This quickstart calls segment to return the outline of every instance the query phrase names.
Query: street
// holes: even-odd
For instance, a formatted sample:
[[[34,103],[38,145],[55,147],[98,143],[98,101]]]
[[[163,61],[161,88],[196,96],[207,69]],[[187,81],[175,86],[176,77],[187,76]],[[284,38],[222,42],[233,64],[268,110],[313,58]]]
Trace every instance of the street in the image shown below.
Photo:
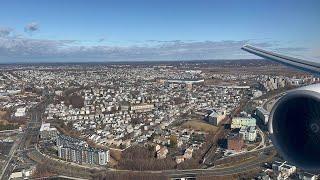
[[[2,173],[0,177],[0,180],[5,180],[9,179],[10,176],[16,166],[16,156],[17,152],[22,153],[30,148],[35,146],[37,141],[39,131],[41,124],[41,118],[40,111],[35,109],[31,110],[31,116],[30,120],[27,124],[27,126],[24,131],[19,134],[18,135],[17,142],[16,140],[10,151],[8,160],[2,171]]]

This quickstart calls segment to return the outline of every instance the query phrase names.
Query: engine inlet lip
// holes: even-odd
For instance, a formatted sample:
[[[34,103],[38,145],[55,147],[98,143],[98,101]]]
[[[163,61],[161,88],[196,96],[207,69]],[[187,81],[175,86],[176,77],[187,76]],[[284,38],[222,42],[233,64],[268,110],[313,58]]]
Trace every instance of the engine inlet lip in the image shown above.
[[[319,170],[320,167],[316,167],[296,162],[293,158],[284,153],[283,149],[283,145],[278,142],[277,138],[274,133],[274,124],[277,121],[273,121],[274,117],[275,112],[276,114],[277,107],[285,102],[294,98],[311,98],[315,99],[320,102],[320,93],[314,91],[303,89],[297,89],[297,90],[289,92],[278,100],[273,107],[270,113],[270,115],[268,123],[268,128],[270,135],[270,137],[274,146],[277,150],[280,155],[286,160],[293,163],[296,166],[305,170],[316,171],[314,170]]]

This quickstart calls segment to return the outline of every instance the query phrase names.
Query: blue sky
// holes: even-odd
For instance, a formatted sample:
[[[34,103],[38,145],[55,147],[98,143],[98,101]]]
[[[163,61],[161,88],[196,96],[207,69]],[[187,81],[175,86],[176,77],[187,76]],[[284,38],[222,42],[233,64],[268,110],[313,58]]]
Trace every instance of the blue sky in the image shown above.
[[[241,51],[240,47],[245,43],[249,43],[269,49],[300,56],[316,59],[320,57],[320,0],[219,0],[126,0],[105,1],[91,0],[53,0],[2,0],[0,4],[0,62],[14,62],[85,61],[176,60],[211,59],[234,59],[253,58],[254,56]]]

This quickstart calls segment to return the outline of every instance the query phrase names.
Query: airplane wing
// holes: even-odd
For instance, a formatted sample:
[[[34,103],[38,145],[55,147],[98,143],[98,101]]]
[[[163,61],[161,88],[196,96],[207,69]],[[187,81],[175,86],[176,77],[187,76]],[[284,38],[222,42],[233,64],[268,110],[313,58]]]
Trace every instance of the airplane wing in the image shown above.
[[[242,49],[248,52],[269,60],[281,63],[282,64],[293,67],[297,69],[298,69],[309,72],[318,76],[320,76],[320,64],[318,63],[308,61],[296,58],[283,55],[265,50],[249,45],[245,45],[240,49]]]

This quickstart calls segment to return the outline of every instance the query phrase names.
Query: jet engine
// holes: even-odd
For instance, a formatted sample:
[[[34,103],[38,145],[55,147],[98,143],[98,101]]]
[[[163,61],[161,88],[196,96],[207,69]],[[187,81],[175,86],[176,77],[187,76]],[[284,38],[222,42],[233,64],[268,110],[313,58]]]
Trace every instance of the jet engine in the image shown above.
[[[306,170],[320,170],[320,84],[316,84],[314,85],[306,86],[289,92],[278,100],[271,111],[269,121],[269,131],[274,145],[282,157],[296,166]]]

